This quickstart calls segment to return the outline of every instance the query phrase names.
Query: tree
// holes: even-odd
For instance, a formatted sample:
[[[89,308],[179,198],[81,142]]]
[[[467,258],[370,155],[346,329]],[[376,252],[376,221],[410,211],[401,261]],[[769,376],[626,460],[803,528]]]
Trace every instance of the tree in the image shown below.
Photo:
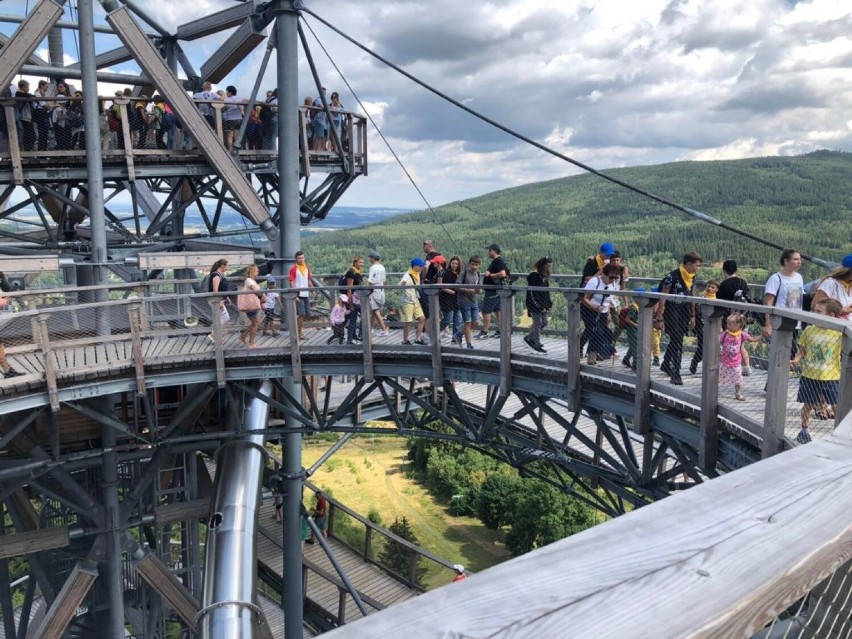
[[[486,527],[495,530],[510,523],[512,519],[513,506],[517,499],[518,493],[522,492],[523,481],[515,475],[506,473],[495,473],[488,476],[483,483],[479,493],[476,508],[477,515]]]
[[[591,508],[550,485],[536,481],[525,481],[524,490],[518,493],[511,517],[511,528],[506,537],[507,548],[516,556],[548,544],[589,527],[595,522]]]
[[[397,541],[387,540],[379,555],[379,563],[390,571],[411,581],[416,585],[422,585],[422,579],[426,572],[425,568],[421,566],[422,556]],[[393,523],[389,526],[389,530],[398,536],[415,545],[420,544],[406,517],[396,517]]]

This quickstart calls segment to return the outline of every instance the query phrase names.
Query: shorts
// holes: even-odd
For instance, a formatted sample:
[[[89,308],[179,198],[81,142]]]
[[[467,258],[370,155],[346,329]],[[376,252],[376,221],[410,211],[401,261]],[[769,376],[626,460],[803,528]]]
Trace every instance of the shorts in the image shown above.
[[[272,308],[265,308],[263,309],[265,316],[265,318],[271,320],[275,319],[275,309],[274,307]]]
[[[425,316],[419,303],[415,302],[416,303],[407,303],[402,305],[400,314],[400,318],[403,323],[410,323],[418,320]]]
[[[314,523],[316,524],[320,531],[325,531],[327,528],[327,516],[314,516]]]
[[[801,403],[810,404],[817,404],[821,402],[831,405],[836,405],[839,392],[839,380],[816,380],[802,376],[800,379],[797,401]]]
[[[296,312],[297,316],[310,316],[311,312],[310,299],[309,297],[296,297]]]
[[[381,311],[383,309],[385,302],[385,292],[380,290],[374,290],[370,296],[370,310],[377,310]]]
[[[489,315],[500,310],[500,298],[496,294],[492,296],[486,295],[483,300],[483,303],[481,311],[483,315]]]
[[[463,301],[459,301],[458,305],[458,309],[461,314],[462,322],[465,324],[479,322],[479,308],[477,302],[467,303]]]
[[[224,120],[223,118],[222,125],[224,131],[235,131],[239,129],[241,122],[240,120]]]
[[[260,311],[256,310],[252,310],[254,311],[244,311],[247,317],[252,320],[256,318],[258,315]]]

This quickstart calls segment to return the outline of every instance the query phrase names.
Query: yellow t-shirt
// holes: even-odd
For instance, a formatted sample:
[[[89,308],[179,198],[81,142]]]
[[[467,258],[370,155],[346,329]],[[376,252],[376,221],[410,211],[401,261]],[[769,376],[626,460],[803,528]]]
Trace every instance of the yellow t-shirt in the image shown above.
[[[802,376],[811,379],[821,381],[832,381],[839,380],[841,376],[841,355],[843,334],[839,331],[812,325],[805,328],[799,338],[798,345],[806,351],[802,361]]]

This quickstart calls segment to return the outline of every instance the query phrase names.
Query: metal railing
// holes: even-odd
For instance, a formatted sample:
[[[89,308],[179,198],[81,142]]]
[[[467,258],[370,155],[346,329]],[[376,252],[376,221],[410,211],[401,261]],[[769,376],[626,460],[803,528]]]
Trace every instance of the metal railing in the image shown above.
[[[445,381],[444,362],[467,356],[488,356],[499,371],[500,392],[510,393],[514,363],[540,362],[551,367],[567,384],[566,396],[578,398],[581,377],[632,388],[639,399],[633,427],[640,434],[651,428],[646,414],[651,402],[667,398],[695,406],[694,416],[700,418],[698,446],[710,467],[719,433],[729,430],[747,438],[767,456],[783,450],[786,438],[794,440],[804,419],[802,405],[810,402],[809,431],[817,436],[830,432],[838,415],[852,408],[852,328],[848,322],[812,313],[692,298],[681,304],[682,318],[691,323],[693,310],[697,321],[680,327],[682,363],[679,373],[686,386],[668,384],[655,365],[655,328],[659,331],[661,355],[672,347],[673,315],[662,325],[655,324],[655,306],[660,298],[673,308],[683,297],[624,291],[611,292],[623,310],[632,301],[636,327],[618,327],[620,311],[604,318],[616,350],[592,364],[583,356],[583,289],[550,287],[549,291],[565,310],[556,316],[563,326],[548,338],[555,352],[541,355],[518,337],[529,329],[516,311],[517,302],[526,292],[525,287],[509,286],[492,289],[500,302],[499,336],[473,341],[474,351],[454,343],[440,329],[442,285],[423,290],[430,312],[427,344],[404,347],[430,356],[432,382],[439,387]],[[17,382],[46,384],[52,407],[59,407],[58,387],[73,378],[77,383],[100,376],[135,375],[139,392],[144,391],[147,371],[193,360],[213,363],[219,385],[227,378],[226,360],[239,355],[251,340],[249,327],[237,309],[238,297],[257,293],[197,294],[172,292],[192,290],[189,282],[159,282],[101,287],[59,288],[8,294],[19,312],[1,314],[0,336],[11,365],[25,376],[0,380],[5,395]],[[722,325],[729,310],[770,317],[771,330],[751,328],[758,341],[744,345],[751,358],[751,376],[741,378],[740,401],[720,365]],[[349,314],[362,343],[331,347],[359,353],[367,382],[375,375],[375,358],[388,351],[402,349],[401,339],[382,339],[373,334],[369,289],[361,287],[360,306]],[[812,355],[831,347],[835,360],[834,410],[822,399],[806,402],[813,385],[788,400],[790,387],[807,377],[808,358],[790,362],[804,339]],[[257,333],[259,353],[268,348],[285,349],[294,378],[301,379],[303,341],[296,330],[272,338],[262,336],[264,314]],[[272,313],[273,328],[296,325],[296,300],[301,290],[280,290],[280,304]],[[168,350],[165,343],[207,334],[189,353]],[[660,357],[660,365],[670,361],[668,376],[673,376],[676,356]],[[400,295],[403,287],[385,287],[388,300]],[[312,325],[329,328],[323,310]],[[700,349],[704,350],[692,376],[687,366],[696,360]],[[693,333],[702,320],[703,345]],[[800,331],[803,322],[820,330]],[[629,361],[625,361],[632,341],[634,346]],[[336,297],[340,287],[329,287]]]
[[[0,108],[8,124],[0,133],[0,163],[10,162],[16,181],[22,182],[26,162],[40,162],[48,159],[85,162],[85,149],[93,146],[100,150],[105,162],[126,162],[130,166],[146,158],[179,157],[182,162],[191,157],[200,156],[196,145],[176,114],[158,117],[152,107],[153,99],[142,97],[109,97],[99,98],[102,105],[99,131],[87,132],[83,129],[81,98],[0,98]],[[355,113],[339,111],[340,147],[331,135],[321,149],[313,144],[309,136],[311,107],[299,107],[301,165],[303,174],[310,175],[312,165],[344,164],[351,175],[367,173],[367,138],[366,117]],[[246,161],[270,161],[275,169],[277,135],[272,134],[278,123],[253,117],[247,121],[244,136],[232,150]],[[197,104],[209,104],[214,114],[206,119],[221,142],[230,148],[236,137],[234,122],[223,120],[223,109],[231,104],[220,101],[196,101]],[[20,121],[16,112],[24,102],[32,108],[32,121]],[[52,113],[58,109],[63,113],[58,122]],[[35,108],[44,103],[46,108]],[[264,106],[256,104],[255,110]]]

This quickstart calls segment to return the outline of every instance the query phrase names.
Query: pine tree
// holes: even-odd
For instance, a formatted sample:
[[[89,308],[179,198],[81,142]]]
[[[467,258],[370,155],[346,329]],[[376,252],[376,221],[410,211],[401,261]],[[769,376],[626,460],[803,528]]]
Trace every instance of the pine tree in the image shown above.
[[[384,567],[410,581],[415,585],[422,586],[422,579],[426,571],[421,565],[422,556],[398,542],[391,540],[387,540],[379,555],[379,563]],[[401,519],[397,517],[388,529],[399,537],[415,545],[420,544],[407,519],[404,515]]]

